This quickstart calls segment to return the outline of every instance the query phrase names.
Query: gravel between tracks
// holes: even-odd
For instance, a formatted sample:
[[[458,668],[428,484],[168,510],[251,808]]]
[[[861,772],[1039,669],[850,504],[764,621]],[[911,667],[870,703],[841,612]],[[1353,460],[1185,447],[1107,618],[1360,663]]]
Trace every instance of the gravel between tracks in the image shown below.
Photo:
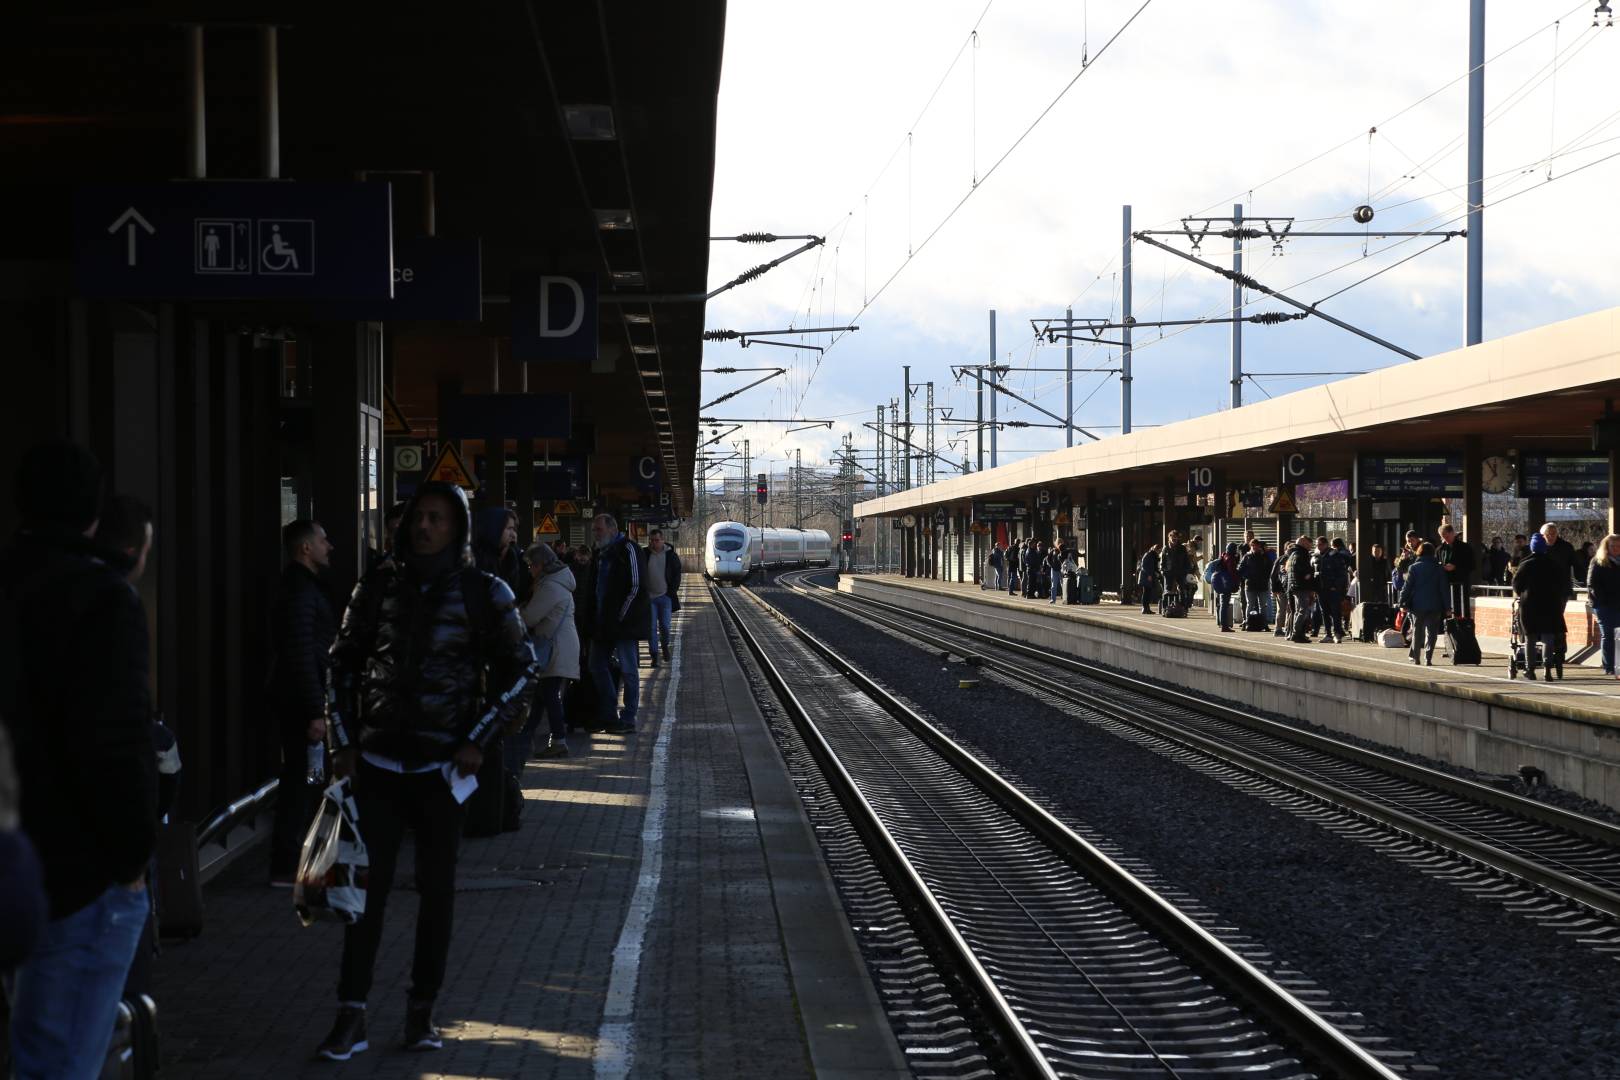
[[[1013,689],[986,680],[969,692],[956,688],[962,668],[812,601],[768,585],[758,591],[816,635],[860,661],[864,670],[918,706],[986,760],[1016,773],[1031,792],[1155,867],[1166,881],[1196,897],[1331,993],[1341,1005],[1362,1012],[1374,1030],[1447,1077],[1513,1080],[1539,1075],[1571,1080],[1613,1080],[1620,1075],[1620,965],[1497,905],[1479,900],[1081,721]]]

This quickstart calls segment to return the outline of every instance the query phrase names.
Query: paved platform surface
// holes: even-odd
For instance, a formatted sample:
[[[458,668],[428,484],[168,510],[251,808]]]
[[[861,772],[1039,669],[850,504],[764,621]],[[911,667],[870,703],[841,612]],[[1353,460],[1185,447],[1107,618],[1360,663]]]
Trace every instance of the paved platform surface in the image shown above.
[[[574,757],[529,763],[524,782],[526,803],[521,831],[462,845],[451,968],[437,1011],[449,1038],[442,1052],[412,1055],[398,1050],[416,905],[412,892],[397,891],[390,909],[368,1020],[373,1049],[342,1065],[311,1060],[333,1017],[341,930],[331,925],[299,927],[287,892],[265,888],[262,854],[252,852],[207,887],[207,928],[196,941],[167,945],[156,974],[167,1078],[330,1076],[353,1077],[896,1077],[908,1075],[784,767],[704,588],[690,580],[677,621],[677,663],[652,671],[643,656],[642,719],[635,737],[574,734]],[[407,839],[399,879],[411,879]]]
[[[1268,661],[1322,669],[1396,685],[1404,684],[1478,700],[1511,703],[1514,707],[1608,727],[1620,727],[1620,681],[1591,666],[1566,666],[1563,681],[1509,679],[1507,655],[1486,654],[1480,666],[1455,666],[1437,650],[1433,667],[1413,665],[1404,649],[1392,649],[1347,639],[1343,644],[1297,644],[1269,633],[1221,632],[1213,616],[1194,607],[1186,619],[1165,619],[1155,614],[1143,614],[1138,606],[1106,602],[1098,605],[1067,605],[1009,595],[1003,590],[982,590],[978,585],[886,574],[863,574],[858,577],[890,585],[929,590],[1016,609],[1035,610],[1116,628],[1144,636],[1168,636],[1184,642],[1190,638],[1206,646],[1263,655]]]

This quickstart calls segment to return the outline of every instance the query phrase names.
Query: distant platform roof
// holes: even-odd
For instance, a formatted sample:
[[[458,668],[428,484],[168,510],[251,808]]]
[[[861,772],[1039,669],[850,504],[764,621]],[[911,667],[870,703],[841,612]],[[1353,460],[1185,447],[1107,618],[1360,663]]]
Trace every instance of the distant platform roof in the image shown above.
[[[1317,476],[1347,476],[1356,453],[1460,449],[1464,436],[1481,436],[1485,454],[1496,453],[1515,445],[1575,451],[1589,450],[1590,423],[1603,413],[1605,398],[1620,398],[1620,311],[1617,307],[1221,412],[1059,450],[855,504],[856,517],[879,516],[1046,486],[1095,486],[1113,491],[1127,482],[1148,492],[1168,483],[1184,483],[1187,467],[1203,463],[1223,469],[1228,482],[1276,482],[1281,453],[1307,447],[1316,456]]]

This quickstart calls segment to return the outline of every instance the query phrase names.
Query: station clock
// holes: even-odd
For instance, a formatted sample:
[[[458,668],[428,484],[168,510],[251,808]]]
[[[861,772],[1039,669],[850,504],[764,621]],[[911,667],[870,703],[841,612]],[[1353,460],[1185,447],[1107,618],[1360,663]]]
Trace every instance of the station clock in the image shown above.
[[[1500,455],[1495,455],[1484,458],[1481,464],[1481,486],[1483,491],[1492,494],[1500,494],[1507,491],[1512,485],[1515,477],[1513,464],[1508,457]]]

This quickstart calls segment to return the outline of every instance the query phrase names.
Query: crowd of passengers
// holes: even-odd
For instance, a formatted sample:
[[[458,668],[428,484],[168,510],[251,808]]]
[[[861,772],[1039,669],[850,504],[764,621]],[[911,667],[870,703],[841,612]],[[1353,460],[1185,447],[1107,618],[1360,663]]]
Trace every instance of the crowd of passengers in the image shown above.
[[[1203,537],[1171,531],[1164,544],[1153,544],[1136,563],[1134,596],[1144,613],[1179,618],[1200,597],[1213,610],[1221,632],[1267,632],[1300,643],[1340,644],[1348,637],[1351,611],[1364,602],[1399,613],[1404,641],[1413,664],[1429,665],[1447,620],[1471,618],[1471,583],[1509,587],[1516,601],[1518,636],[1544,646],[1549,662],[1560,666],[1567,649],[1564,610],[1577,585],[1585,585],[1600,637],[1603,672],[1615,675],[1615,634],[1620,628],[1620,534],[1575,548],[1551,521],[1531,536],[1515,535],[1511,547],[1498,536],[1483,550],[1463,538],[1446,522],[1432,540],[1410,530],[1394,556],[1375,543],[1360,561],[1353,544],[1341,537],[1300,535],[1277,551],[1251,531],[1208,561],[1203,556]],[[1071,541],[1016,540],[990,548],[984,585],[1057,604],[1065,581],[1084,567],[1084,558]]]

